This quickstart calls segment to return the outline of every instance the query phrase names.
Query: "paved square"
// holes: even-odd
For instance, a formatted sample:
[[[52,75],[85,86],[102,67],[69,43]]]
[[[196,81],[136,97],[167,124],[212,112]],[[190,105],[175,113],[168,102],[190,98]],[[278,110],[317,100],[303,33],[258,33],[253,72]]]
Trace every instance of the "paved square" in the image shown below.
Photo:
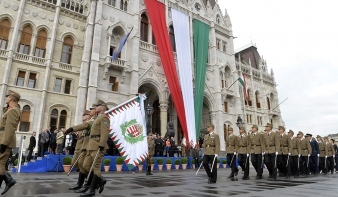
[[[275,197],[284,196],[338,196],[338,188],[337,186],[338,174],[313,176],[297,178],[291,178],[291,180],[285,180],[284,177],[278,177],[276,181],[267,181],[267,171],[263,172],[263,180],[254,180],[255,176],[254,169],[250,169],[251,173],[250,180],[241,180],[242,175],[240,172],[236,179],[226,178],[230,173],[230,169],[218,169],[218,180],[216,184],[207,184],[207,179],[205,171],[202,168],[196,177],[196,170],[189,170],[153,171],[153,176],[146,176],[144,171],[135,173],[134,175],[130,172],[114,172],[102,173],[108,180],[104,191],[100,194],[97,191],[96,196],[113,197],[146,196],[169,197],[205,197],[228,196],[253,197],[271,196]],[[77,180],[77,172],[72,172],[70,176],[66,176],[66,173],[11,173],[18,183],[4,196],[31,196],[42,197],[46,196],[65,197],[74,197],[79,195],[68,189],[69,185],[75,184]],[[5,187],[3,183],[2,189]]]

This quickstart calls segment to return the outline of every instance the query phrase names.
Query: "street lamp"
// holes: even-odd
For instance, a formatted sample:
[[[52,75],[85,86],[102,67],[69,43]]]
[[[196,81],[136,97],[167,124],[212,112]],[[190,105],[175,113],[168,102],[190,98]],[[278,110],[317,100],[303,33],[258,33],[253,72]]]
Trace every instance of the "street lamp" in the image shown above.
[[[240,116],[238,116],[236,125],[239,127],[243,126],[243,122]]]
[[[146,107],[146,113],[148,117],[147,135],[150,133],[151,129],[151,117],[154,111],[152,104],[151,106],[151,101],[149,101],[147,106]]]

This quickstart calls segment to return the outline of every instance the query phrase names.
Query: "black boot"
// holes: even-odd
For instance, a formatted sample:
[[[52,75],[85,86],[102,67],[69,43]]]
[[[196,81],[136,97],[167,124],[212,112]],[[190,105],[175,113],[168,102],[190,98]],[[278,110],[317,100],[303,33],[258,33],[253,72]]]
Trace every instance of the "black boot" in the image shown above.
[[[1,194],[2,195],[4,195],[10,188],[16,184],[16,182],[11,176],[8,172],[5,171],[5,174],[3,178],[2,178],[5,182],[6,183],[6,187],[5,188]]]
[[[74,191],[76,193],[81,193],[86,192],[89,188],[91,184],[93,177],[94,173],[92,172],[89,177],[85,184],[79,189]]]
[[[88,190],[83,194],[80,195],[80,197],[88,197],[95,196],[95,191],[97,187],[98,182],[100,178],[98,177],[94,174],[93,177],[89,190]]]
[[[147,175],[154,175],[152,174],[151,173],[151,166],[148,166],[147,171]]]
[[[81,188],[84,182],[85,176],[85,174],[83,174],[80,172],[79,171],[79,175],[77,184],[70,187],[69,190],[76,190]]]
[[[97,189],[99,189],[99,193],[103,193],[102,192],[104,189],[104,187],[107,182],[107,180],[102,176],[101,176],[98,182],[96,190]]]

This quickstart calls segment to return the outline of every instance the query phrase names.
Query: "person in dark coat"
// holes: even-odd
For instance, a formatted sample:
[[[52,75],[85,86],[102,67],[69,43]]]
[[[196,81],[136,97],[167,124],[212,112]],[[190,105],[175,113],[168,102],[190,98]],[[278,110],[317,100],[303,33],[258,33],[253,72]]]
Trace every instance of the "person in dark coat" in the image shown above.
[[[319,174],[319,167],[318,162],[320,154],[318,142],[314,139],[312,139],[312,134],[306,134],[307,138],[309,141],[312,149],[312,153],[309,158],[309,162],[310,172],[315,175],[315,176]]]
[[[334,159],[335,161],[336,166],[335,164],[336,173],[338,170],[338,148],[336,144],[335,145],[335,140],[333,139],[331,139],[335,152],[334,151],[335,157]]]
[[[32,136],[30,138],[30,142],[28,148],[27,162],[30,162],[31,161],[31,157],[34,149],[36,146],[36,142],[35,135],[36,137],[36,133],[35,130],[32,134]]]

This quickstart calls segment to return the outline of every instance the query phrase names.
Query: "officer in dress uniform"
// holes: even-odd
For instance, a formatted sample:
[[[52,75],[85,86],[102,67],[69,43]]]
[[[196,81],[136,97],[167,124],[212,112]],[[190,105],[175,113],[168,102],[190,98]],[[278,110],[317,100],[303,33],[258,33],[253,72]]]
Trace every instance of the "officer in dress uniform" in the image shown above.
[[[72,159],[71,165],[73,166],[74,165],[74,168],[78,170],[76,171],[79,171],[79,175],[77,184],[70,187],[69,190],[76,190],[81,188],[84,182],[85,177],[85,173],[81,173],[80,170],[80,166],[78,161],[75,165],[74,164],[75,162],[79,157],[81,153],[81,159],[82,157],[84,158],[85,156],[83,152],[82,154],[82,147],[84,138],[85,130],[83,130],[77,132],[77,141],[73,158]],[[90,112],[89,110],[85,110],[82,116],[82,121],[84,122],[88,122],[86,121],[90,120]]]
[[[238,170],[236,167],[236,157],[237,137],[233,135],[233,128],[230,127],[228,130],[228,136],[226,140],[226,147],[227,159],[227,163],[230,167],[231,169],[231,173],[229,177],[227,178],[231,178],[238,175]]]
[[[253,125],[252,128],[252,132],[250,136],[249,137],[249,148],[251,156],[251,162],[255,169],[257,174],[256,177],[256,179],[261,179],[262,177],[263,170],[262,165],[262,153],[265,152],[265,147],[263,134],[258,133],[258,129],[257,125]]]
[[[327,173],[327,167],[326,169],[327,163],[324,161],[327,159],[328,151],[327,147],[325,143],[325,142],[322,141],[322,137],[318,135],[317,134],[317,139],[319,147],[320,154],[319,159],[319,169],[325,176]]]
[[[155,144],[153,138],[151,134],[149,134],[148,137],[147,141],[148,143],[148,155],[149,155],[146,160],[147,164],[147,170],[146,175],[152,175],[151,172],[151,162],[153,159],[154,154],[155,150]]]
[[[250,153],[249,144],[249,139],[248,135],[246,135],[245,129],[244,127],[240,127],[239,130],[240,134],[237,138],[238,142],[237,144],[238,156],[238,163],[244,171],[243,181],[249,179],[249,161],[248,163],[249,157],[249,151]]]
[[[269,179],[272,180],[276,180],[277,172],[277,161],[278,152],[280,149],[280,140],[278,139],[279,135],[271,131],[272,127],[273,126],[269,123],[267,123],[266,128],[266,132],[264,135],[265,152],[263,152],[264,158],[264,162],[269,172]]]
[[[220,142],[219,135],[215,133],[214,132],[214,125],[210,123],[207,125],[207,129],[209,133],[210,134],[205,135],[204,140],[203,147],[205,151],[204,153],[203,160],[203,165],[206,172],[208,176],[208,183],[211,184],[216,183],[217,179],[217,166],[216,168],[217,163],[216,158],[217,158],[220,151]],[[214,163],[212,170],[212,173],[209,164],[213,164]]]
[[[331,174],[333,174],[334,170],[334,160],[335,154],[333,145],[329,142],[328,137],[324,137],[324,141],[326,144],[328,152],[327,157],[327,172],[331,171]]]
[[[290,179],[290,158],[292,149],[292,145],[291,140],[289,136],[285,134],[285,129],[283,126],[279,126],[279,132],[280,138],[279,136],[280,142],[280,149],[278,157],[279,165],[280,172],[285,176],[285,179]]]
[[[312,152],[312,150],[311,146],[309,142],[305,137],[304,139],[304,135],[300,130],[298,134],[299,135],[299,139],[301,150],[300,154],[301,158],[300,165],[302,174],[305,174],[303,175],[308,176],[310,171],[308,163],[309,162],[309,158]]]
[[[93,165],[93,170],[94,172],[90,187],[85,193],[79,196],[94,196],[96,189],[100,188],[99,192],[102,193],[105,183],[106,185],[106,180],[101,178],[101,171],[102,159],[105,153],[108,148],[107,141],[109,134],[110,125],[110,121],[108,117],[104,114],[107,109],[107,105],[103,100],[99,100],[96,104],[96,112],[98,113],[98,117],[94,121],[91,127],[91,124],[87,122],[77,126],[78,130],[91,129],[89,142],[87,148],[87,154],[84,161],[84,167],[87,172],[89,172],[92,165]],[[71,133],[74,129],[72,128],[67,129],[66,133]],[[96,159],[94,163],[95,156]]]
[[[0,126],[0,182],[5,181],[6,186],[1,195],[5,194],[10,188],[16,184],[16,182],[6,170],[5,172],[5,165],[9,158],[12,149],[16,147],[16,137],[15,130],[16,132],[21,117],[21,113],[18,104],[21,96],[17,93],[13,91],[9,91],[9,93],[6,97],[6,102],[7,106],[8,106],[1,119]]]
[[[312,138],[312,134],[306,134],[307,138],[309,141],[311,146],[312,152],[309,159],[310,172],[313,173],[314,173],[315,176],[318,175],[319,171],[318,165],[318,161],[320,154],[319,147],[317,141],[313,140]]]
[[[291,130],[289,130],[288,135],[291,141],[292,146],[291,144],[292,149],[291,151],[291,155],[289,159],[290,164],[292,171],[293,174],[295,178],[299,178],[300,168],[299,169],[300,156],[301,148],[299,144],[299,139],[295,137],[294,136],[294,132]]]

